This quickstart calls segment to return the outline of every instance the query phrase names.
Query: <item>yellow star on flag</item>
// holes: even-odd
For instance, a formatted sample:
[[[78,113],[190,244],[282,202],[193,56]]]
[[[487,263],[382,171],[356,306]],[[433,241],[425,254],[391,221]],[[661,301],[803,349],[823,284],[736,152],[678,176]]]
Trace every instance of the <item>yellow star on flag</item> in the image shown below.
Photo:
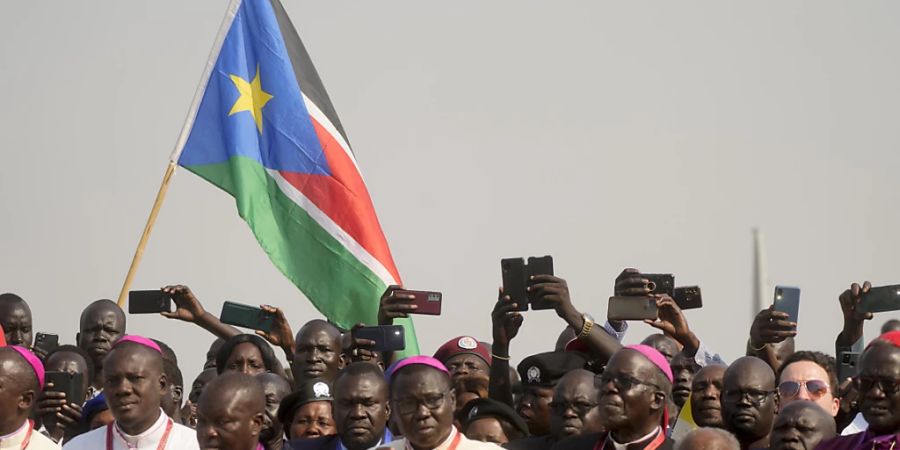
[[[248,83],[247,81],[236,75],[232,74],[230,78],[234,84],[240,95],[229,112],[229,116],[245,111],[249,111],[254,119],[260,134],[262,131],[262,109],[265,105],[273,96],[262,90],[258,64],[256,74],[252,81]]]

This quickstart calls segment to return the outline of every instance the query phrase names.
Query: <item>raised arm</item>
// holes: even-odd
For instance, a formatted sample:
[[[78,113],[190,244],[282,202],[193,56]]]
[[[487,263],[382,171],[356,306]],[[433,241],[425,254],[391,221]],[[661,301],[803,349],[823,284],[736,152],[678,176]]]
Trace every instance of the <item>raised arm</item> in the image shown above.
[[[514,406],[509,369],[510,365],[509,348],[511,340],[516,336],[524,320],[524,316],[515,310],[518,306],[508,295],[504,295],[501,287],[498,300],[491,312],[493,341],[492,346],[492,363],[490,368],[489,397],[495,400]]]
[[[167,318],[180,320],[195,324],[208,331],[214,335],[221,338],[226,339],[241,333],[238,329],[229,325],[223,323],[216,317],[205,310],[200,302],[187,286],[183,285],[172,285],[161,288],[162,291],[171,296],[176,305],[176,310],[171,312],[162,312],[161,315]]]

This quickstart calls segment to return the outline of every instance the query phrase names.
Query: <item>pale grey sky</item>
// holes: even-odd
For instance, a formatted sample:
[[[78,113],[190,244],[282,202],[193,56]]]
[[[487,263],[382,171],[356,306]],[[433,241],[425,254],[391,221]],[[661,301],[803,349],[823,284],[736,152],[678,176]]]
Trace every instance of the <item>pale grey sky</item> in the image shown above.
[[[417,318],[421,347],[429,353],[448,338],[465,333],[490,341],[489,311],[496,297],[500,257],[553,254],[558,274],[568,279],[577,306],[602,318],[615,275],[628,265],[650,272],[675,272],[678,284],[701,284],[706,308],[686,314],[697,334],[731,360],[742,352],[750,320],[751,227],[760,226],[766,234],[770,282],[802,287],[798,348],[830,351],[841,320],[836,296],[852,282],[900,283],[893,258],[898,252],[900,185],[894,175],[900,165],[900,29],[896,26],[900,3],[889,1],[544,2],[519,0],[484,2],[284,2],[312,56],[349,135],[400,270],[408,287],[444,291],[445,315]],[[0,59],[2,162],[0,166],[0,291],[18,292],[32,304],[37,331],[52,331],[72,343],[81,307],[94,299],[116,297],[228,1],[108,1],[84,2],[9,2],[0,16]],[[216,315],[224,300],[281,305],[295,327],[318,315],[269,262],[238,215],[231,197],[183,170],[175,179],[133,288],[186,282]],[[188,382],[198,371],[211,336],[200,329],[160,318],[129,316],[129,331],[159,337],[177,349]],[[530,312],[512,350],[514,359],[551,347],[563,323],[551,312]],[[626,340],[639,341],[649,329],[634,325]],[[890,314],[881,314],[866,328],[869,337]]]

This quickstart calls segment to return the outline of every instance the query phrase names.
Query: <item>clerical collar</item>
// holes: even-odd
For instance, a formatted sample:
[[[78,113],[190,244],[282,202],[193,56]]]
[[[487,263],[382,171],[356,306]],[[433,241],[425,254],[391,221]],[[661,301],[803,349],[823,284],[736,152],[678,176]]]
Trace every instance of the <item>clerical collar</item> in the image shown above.
[[[21,427],[15,431],[9,434],[4,436],[0,436],[0,441],[3,441],[8,440],[12,438],[20,433],[27,428],[29,424],[27,419],[26,419]]]
[[[159,417],[153,425],[143,432],[137,435],[130,435],[124,432],[119,426],[118,422],[116,422],[115,429],[118,435],[127,443],[130,448],[137,448],[140,441],[153,435],[158,434],[164,429],[165,425],[169,419],[160,407],[159,413]]]
[[[392,442],[392,438],[393,438],[392,434],[388,428],[385,428],[381,439],[374,445],[369,448],[376,448],[388,443]],[[338,438],[340,450],[349,450],[343,443],[341,439]]]
[[[660,430],[659,426],[646,435],[633,441],[627,443],[621,444],[616,441],[610,433],[609,440],[613,445],[615,450],[626,450],[628,446],[630,446],[648,441],[656,435]]]

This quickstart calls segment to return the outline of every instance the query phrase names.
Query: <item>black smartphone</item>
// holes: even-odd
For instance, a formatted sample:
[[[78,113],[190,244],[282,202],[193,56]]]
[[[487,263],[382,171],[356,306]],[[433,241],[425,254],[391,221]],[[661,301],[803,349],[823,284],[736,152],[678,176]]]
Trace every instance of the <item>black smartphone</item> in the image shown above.
[[[839,365],[838,369],[839,381],[845,380],[848,378],[856,377],[858,374],[858,364],[860,356],[860,352],[842,352],[839,356]]]
[[[172,299],[169,295],[160,290],[137,290],[135,291],[129,291],[129,314],[153,314],[163,312],[171,312]]]
[[[607,320],[653,320],[657,318],[658,314],[656,299],[651,297],[637,296],[614,296],[609,298]]]
[[[871,288],[868,293],[861,294],[858,313],[861,314],[900,310],[900,285],[890,285],[892,286],[875,287]]]
[[[552,256],[547,255],[542,257],[529,257],[526,267],[526,272],[528,279],[527,286],[534,284],[530,279],[532,276],[543,275],[554,275],[553,260]],[[556,307],[552,303],[542,302],[539,297],[537,291],[528,291],[527,296],[532,310],[542,310],[553,309]]]
[[[501,260],[501,269],[504,295],[508,295],[512,301],[518,304],[517,311],[528,311],[528,294],[526,288],[527,276],[525,262],[523,258],[508,258]]]
[[[35,335],[33,348],[42,350],[45,355],[48,354],[54,350],[59,346],[59,338],[57,334],[39,332]]]
[[[354,332],[354,337],[375,341],[374,350],[381,352],[388,352],[405,350],[405,335],[403,327],[398,325],[387,325],[385,326],[369,326],[357,328]]]
[[[73,373],[65,372],[49,371],[45,373],[45,391],[60,392],[65,393],[67,402],[81,405],[84,401],[84,379],[82,373]]]
[[[261,308],[233,302],[228,301],[224,302],[220,318],[223,323],[266,332],[270,332],[274,319],[274,314],[263,311]]]
[[[777,286],[776,285],[774,297],[774,310],[788,313],[790,322],[798,323],[799,306],[800,296],[800,289],[795,287]]]
[[[651,294],[667,295],[674,298],[674,285],[675,287],[674,276],[671,274],[641,274],[641,277],[647,279],[650,283],[649,287],[651,291]]]
[[[442,299],[442,293],[434,291],[419,291],[402,289],[395,291],[405,294],[414,296],[412,303],[418,307],[413,313],[415,314],[432,315],[441,315]]]
[[[702,298],[701,291],[699,286],[688,286],[686,287],[681,287],[675,288],[672,297],[681,310],[702,308]]]

